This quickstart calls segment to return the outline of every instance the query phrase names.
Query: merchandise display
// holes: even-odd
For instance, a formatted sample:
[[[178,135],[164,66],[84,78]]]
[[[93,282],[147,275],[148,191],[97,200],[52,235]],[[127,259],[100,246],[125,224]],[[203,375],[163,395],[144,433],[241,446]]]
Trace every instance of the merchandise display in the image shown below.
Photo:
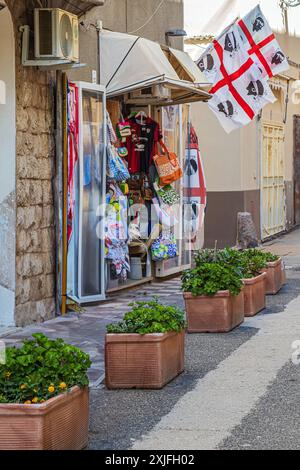
[[[180,202],[180,197],[171,183],[182,177],[182,172],[177,156],[168,150],[163,141],[159,123],[154,120],[143,111],[131,113],[125,120],[120,112],[121,120],[115,124],[116,132],[111,131],[114,127],[107,115],[109,135],[107,158],[107,200],[114,208],[106,222],[106,258],[110,260],[110,266],[114,271],[113,275],[123,281],[127,279],[140,279],[141,275],[133,275],[129,272],[133,264],[136,268],[138,262],[136,258],[137,254],[142,259],[146,255],[150,259],[160,261],[178,256],[177,242],[171,228],[179,222],[174,213],[172,206]],[[118,212],[121,208],[116,206],[116,195],[123,198],[128,209],[127,221],[123,220]],[[159,147],[163,150],[163,157],[167,162],[168,168],[164,170],[160,164],[161,158],[158,154]],[[128,235],[122,240],[115,240],[118,231],[125,235],[124,225],[128,225]],[[155,223],[160,229],[155,239],[150,239]],[[160,233],[165,227],[169,230],[168,235]],[[113,186],[115,190],[114,195],[109,196]],[[150,214],[156,215],[152,221]],[[145,224],[145,214],[148,219]]]

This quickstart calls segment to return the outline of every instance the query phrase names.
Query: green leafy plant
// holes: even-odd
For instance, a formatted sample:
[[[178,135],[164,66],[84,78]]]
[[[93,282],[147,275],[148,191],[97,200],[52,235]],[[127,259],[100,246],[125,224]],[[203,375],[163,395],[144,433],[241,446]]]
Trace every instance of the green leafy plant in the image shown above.
[[[281,257],[270,252],[261,252],[265,255],[265,259],[267,263],[271,262],[275,262],[279,260],[280,258]]]
[[[241,251],[231,248],[226,248],[222,250],[199,250],[194,256],[196,267],[198,267],[206,263],[217,263],[226,266],[234,266],[238,271],[241,278],[251,278],[259,275],[263,269],[267,267],[267,263],[278,260],[279,257],[269,252],[264,252],[257,249],[241,250]]]
[[[66,392],[76,385],[81,386],[88,385],[88,380],[87,371],[91,364],[89,356],[78,348],[66,343],[61,339],[52,340],[43,334],[37,333],[32,335],[33,339],[25,340],[21,348],[12,347],[6,348],[6,363],[0,366],[0,403],[32,403],[39,404],[54,396]]]
[[[183,291],[192,293],[195,296],[203,295],[214,296],[219,291],[229,290],[232,295],[237,295],[240,293],[243,286],[240,269],[234,266],[228,265],[224,265],[217,263],[204,263],[192,269],[185,271],[182,276],[182,287]]]
[[[279,259],[279,257],[269,252],[264,252],[260,250],[256,249],[249,249],[241,252],[241,256],[244,273],[244,278],[249,278],[257,276],[260,274],[262,270],[266,268],[268,262],[275,261]]]
[[[173,331],[180,332],[185,326],[184,312],[176,306],[166,306],[160,303],[156,297],[151,301],[139,301],[128,305],[132,307],[132,310],[126,313],[122,321],[117,323],[109,324],[106,328],[108,333],[137,333],[142,335],[152,333],[164,333]]]

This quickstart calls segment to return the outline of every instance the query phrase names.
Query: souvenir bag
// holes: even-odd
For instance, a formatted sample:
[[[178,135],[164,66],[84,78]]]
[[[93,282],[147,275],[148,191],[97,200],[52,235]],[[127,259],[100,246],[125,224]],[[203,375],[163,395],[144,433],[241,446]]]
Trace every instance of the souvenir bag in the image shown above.
[[[162,150],[162,154],[154,156],[153,159],[158,173],[160,186],[165,186],[170,184],[178,180],[183,176],[183,172],[180,166],[179,161],[175,153],[169,151],[161,139],[160,143]]]
[[[178,204],[180,201],[180,196],[176,191],[171,185],[167,185],[161,188],[160,188],[155,184],[154,186],[156,191],[159,198],[164,204],[173,205]]]
[[[170,232],[164,232],[162,231],[158,238],[155,240],[151,246],[151,255],[153,261],[162,261],[167,259],[174,258],[178,256],[178,251],[176,239],[174,234]]]
[[[167,204],[163,204],[165,203],[159,204],[158,198],[153,198],[152,202],[156,211],[157,216],[160,223],[163,227],[169,227],[167,228],[173,227],[178,224],[178,211],[175,211],[173,206]]]
[[[120,156],[119,155],[116,148],[112,145],[108,145],[107,148],[107,175],[111,178],[117,181],[122,181],[126,180],[130,178],[130,175],[126,166],[124,162]]]

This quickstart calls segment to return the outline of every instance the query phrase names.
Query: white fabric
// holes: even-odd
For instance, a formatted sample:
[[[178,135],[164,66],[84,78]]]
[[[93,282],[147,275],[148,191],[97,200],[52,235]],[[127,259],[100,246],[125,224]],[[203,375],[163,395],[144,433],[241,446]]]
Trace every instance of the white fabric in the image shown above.
[[[175,49],[170,48],[170,51],[188,74],[195,83],[208,85],[207,80],[203,73],[200,70],[195,63],[191,58],[186,52]]]
[[[123,33],[103,31],[100,38],[101,44],[101,52],[100,56],[101,64],[101,84],[107,86],[108,93],[129,87],[136,83],[144,82],[153,78],[161,76],[175,80],[180,80],[178,76],[163,52],[159,44],[152,41]]]
[[[262,75],[257,65],[250,59],[250,67],[238,78],[231,83],[238,94],[251,109],[253,112],[253,116],[249,116],[245,110],[238,102],[232,91],[227,84],[217,91],[212,88],[213,97],[208,103],[209,106],[216,115],[224,129],[228,133],[249,123],[260,111],[267,103],[271,103],[276,100],[269,86],[267,81]],[[249,60],[249,56],[242,42],[237,25],[233,25],[232,27],[227,29],[217,40],[223,51],[223,64],[228,74],[232,74],[238,71]],[[224,76],[220,69],[221,63],[216,49],[216,45],[211,45],[200,59],[198,65],[203,71],[208,81],[212,81],[216,86]]]
[[[243,20],[255,43],[258,44],[273,34],[273,32],[259,5],[257,5],[252,11],[243,18]],[[289,69],[288,62],[276,39],[275,39],[261,49],[261,52],[267,61],[274,75],[281,73]],[[258,56],[252,52],[251,57],[261,69],[265,77],[268,74]],[[242,29],[239,26],[240,33],[245,46],[248,50],[251,47]]]

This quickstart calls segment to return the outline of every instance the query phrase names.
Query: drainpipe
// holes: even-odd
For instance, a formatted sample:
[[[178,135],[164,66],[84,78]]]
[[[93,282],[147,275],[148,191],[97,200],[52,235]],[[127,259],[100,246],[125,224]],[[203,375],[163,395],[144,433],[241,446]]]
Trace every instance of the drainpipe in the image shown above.
[[[100,57],[101,51],[101,33],[103,29],[103,23],[101,20],[97,20],[96,24],[96,28],[98,37],[98,42],[97,40],[98,48],[97,56],[98,64],[98,83],[100,86],[101,82],[101,61]]]

